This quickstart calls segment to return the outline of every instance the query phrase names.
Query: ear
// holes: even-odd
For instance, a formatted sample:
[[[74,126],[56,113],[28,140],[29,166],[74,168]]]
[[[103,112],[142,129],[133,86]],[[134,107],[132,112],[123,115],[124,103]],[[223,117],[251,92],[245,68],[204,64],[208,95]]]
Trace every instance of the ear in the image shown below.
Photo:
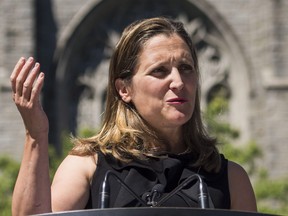
[[[116,78],[115,85],[116,89],[118,92],[118,93],[123,101],[127,103],[131,102],[131,90],[127,85],[123,79],[118,78],[117,80]]]

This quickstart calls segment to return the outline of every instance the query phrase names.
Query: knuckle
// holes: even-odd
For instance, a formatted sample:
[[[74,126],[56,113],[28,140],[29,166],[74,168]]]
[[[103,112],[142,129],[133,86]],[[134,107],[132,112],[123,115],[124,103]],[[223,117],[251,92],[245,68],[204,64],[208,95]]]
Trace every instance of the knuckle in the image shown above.
[[[16,79],[16,83],[21,84],[22,86],[23,82],[22,77],[17,77]]]
[[[36,88],[32,88],[31,90],[31,94],[37,94],[37,92],[38,92]]]
[[[30,83],[24,82],[23,85],[24,88],[29,88],[30,85],[28,84]]]
[[[16,79],[15,76],[11,75],[10,78],[10,82],[13,83],[17,80]]]

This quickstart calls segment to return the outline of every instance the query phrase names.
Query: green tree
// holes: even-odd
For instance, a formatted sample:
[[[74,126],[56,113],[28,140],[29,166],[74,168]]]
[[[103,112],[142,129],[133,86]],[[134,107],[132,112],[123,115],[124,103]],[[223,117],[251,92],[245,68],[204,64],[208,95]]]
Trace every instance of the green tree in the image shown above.
[[[11,215],[11,208],[12,194],[16,179],[19,170],[20,164],[16,161],[7,156],[1,156],[0,159],[0,215],[3,216]]]
[[[288,215],[288,178],[274,179],[270,179],[265,169],[256,165],[256,161],[262,156],[262,150],[254,141],[244,144],[239,147],[232,144],[238,137],[240,133],[225,121],[225,115],[228,110],[228,101],[223,97],[215,97],[208,105],[204,113],[204,118],[206,122],[209,132],[219,139],[219,149],[227,158],[240,164],[245,168],[251,178],[255,193],[259,212],[283,215]]]

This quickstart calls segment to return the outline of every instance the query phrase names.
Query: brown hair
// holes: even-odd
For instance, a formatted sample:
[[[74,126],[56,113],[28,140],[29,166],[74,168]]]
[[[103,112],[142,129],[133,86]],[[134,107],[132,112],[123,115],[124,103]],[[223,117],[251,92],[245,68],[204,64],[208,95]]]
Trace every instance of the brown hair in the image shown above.
[[[95,154],[98,150],[106,154],[111,154],[116,158],[123,161],[128,161],[134,158],[144,159],[146,155],[156,155],[158,150],[163,146],[163,139],[157,134],[151,128],[141,117],[137,112],[133,105],[125,103],[120,97],[115,86],[115,81],[120,78],[129,84],[133,76],[133,72],[137,64],[138,56],[146,41],[155,36],[160,34],[164,34],[168,36],[176,34],[182,38],[189,46],[199,81],[199,70],[196,52],[191,40],[182,23],[163,17],[156,17],[137,21],[128,26],[124,31],[118,43],[111,59],[109,71],[109,81],[108,85],[106,107],[102,127],[99,133],[95,136],[88,138],[74,140],[75,145],[70,154],[83,155],[88,155]],[[198,85],[193,115],[189,121],[183,125],[183,141],[195,159],[194,166],[203,168],[208,171],[217,171],[220,166],[220,157],[216,145],[216,140],[210,137],[206,131],[202,122],[200,106],[200,85]]]

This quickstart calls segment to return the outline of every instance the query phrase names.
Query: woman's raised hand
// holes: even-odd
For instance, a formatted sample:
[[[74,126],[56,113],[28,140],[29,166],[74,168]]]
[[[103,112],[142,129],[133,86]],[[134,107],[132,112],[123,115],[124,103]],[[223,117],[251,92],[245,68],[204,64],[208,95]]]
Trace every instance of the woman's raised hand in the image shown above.
[[[29,215],[47,212],[51,212],[51,196],[49,170],[48,141],[49,123],[46,115],[42,108],[40,101],[40,94],[44,81],[44,73],[40,71],[40,65],[31,57],[27,59],[23,58],[20,58],[13,71],[10,77],[13,94],[13,99],[20,113],[24,123],[26,131],[26,136],[22,161],[13,194],[12,205],[12,215]]]
[[[13,95],[13,99],[23,119],[26,130],[26,134],[32,137],[36,137],[42,134],[47,134],[49,130],[49,125],[47,117],[41,105],[40,100],[40,93],[43,86],[44,80],[44,73],[40,71],[40,64],[31,57],[26,60],[25,58],[21,57],[15,67],[10,77],[12,87]]]

